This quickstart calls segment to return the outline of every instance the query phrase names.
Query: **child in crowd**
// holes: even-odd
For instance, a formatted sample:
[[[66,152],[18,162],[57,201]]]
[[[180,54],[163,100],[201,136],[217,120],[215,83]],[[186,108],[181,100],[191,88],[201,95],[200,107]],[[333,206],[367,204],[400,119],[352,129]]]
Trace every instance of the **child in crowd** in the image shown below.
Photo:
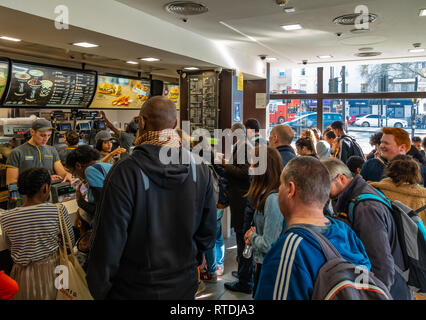
[[[64,218],[66,227],[70,235],[72,244],[74,241],[74,234],[71,221],[66,207],[46,202],[50,195],[51,177],[49,171],[43,168],[31,168],[19,173],[18,186],[20,194],[26,196],[23,206],[7,211],[0,216],[0,224],[6,240],[10,248],[12,258],[14,262],[10,276],[19,284],[19,290],[13,299],[20,300],[55,300],[58,292],[54,282],[57,275],[53,272],[59,264],[59,241],[61,232],[58,219],[59,213]]]
[[[354,176],[361,173],[361,169],[365,161],[362,157],[358,156],[352,156],[348,158],[347,165],[350,170]]]

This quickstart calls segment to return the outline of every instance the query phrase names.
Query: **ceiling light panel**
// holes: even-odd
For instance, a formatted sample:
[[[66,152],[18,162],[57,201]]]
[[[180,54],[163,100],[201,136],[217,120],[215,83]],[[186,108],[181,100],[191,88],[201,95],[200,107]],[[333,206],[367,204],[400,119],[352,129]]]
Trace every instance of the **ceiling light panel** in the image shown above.
[[[21,40],[19,39],[6,36],[1,36],[0,39],[11,41],[16,42],[20,42]]]
[[[99,45],[86,42],[80,42],[78,43],[73,43],[73,45],[87,48],[99,47]]]
[[[284,30],[289,31],[298,30],[302,29],[302,26],[299,24],[294,24],[292,25],[283,25],[281,26]]]

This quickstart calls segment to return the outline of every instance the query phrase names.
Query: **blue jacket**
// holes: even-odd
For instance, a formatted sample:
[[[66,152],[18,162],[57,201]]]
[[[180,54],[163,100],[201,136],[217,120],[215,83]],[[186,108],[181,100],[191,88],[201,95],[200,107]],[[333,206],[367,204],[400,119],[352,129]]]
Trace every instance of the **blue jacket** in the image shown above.
[[[271,193],[267,198],[264,208],[263,213],[256,210],[254,216],[254,223],[257,231],[251,235],[250,239],[253,249],[253,255],[255,263],[262,264],[264,257],[270,249],[272,244],[281,236],[285,227],[285,222],[278,203],[278,193]]]
[[[296,155],[293,150],[290,146],[278,146],[277,149],[281,155],[282,161],[283,166],[284,166],[292,159],[296,157]]]
[[[314,285],[319,271],[326,261],[325,257],[318,242],[308,231],[298,228],[288,230],[275,242],[266,256],[265,256],[255,297],[255,300],[310,300],[314,289]],[[322,233],[337,249],[343,258],[356,265],[365,266],[369,271],[371,267],[369,260],[363,245],[354,232],[344,222],[327,217],[331,221],[327,228],[311,226]]]

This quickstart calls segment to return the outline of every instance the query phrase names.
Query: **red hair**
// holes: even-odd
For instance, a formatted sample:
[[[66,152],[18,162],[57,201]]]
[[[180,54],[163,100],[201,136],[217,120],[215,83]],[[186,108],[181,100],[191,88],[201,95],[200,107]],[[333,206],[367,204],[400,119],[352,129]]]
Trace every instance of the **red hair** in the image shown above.
[[[408,132],[401,128],[393,127],[384,127],[386,128],[382,128],[383,135],[384,134],[386,134],[393,135],[396,143],[399,147],[400,146],[405,143],[407,150],[406,148],[407,153],[410,150],[411,146],[411,141]]]

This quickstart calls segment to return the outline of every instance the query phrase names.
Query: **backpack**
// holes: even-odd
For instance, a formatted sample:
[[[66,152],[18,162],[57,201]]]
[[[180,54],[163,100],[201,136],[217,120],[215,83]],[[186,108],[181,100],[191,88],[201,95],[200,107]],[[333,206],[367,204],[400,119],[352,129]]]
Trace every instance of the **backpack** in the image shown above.
[[[375,277],[373,273],[364,267],[355,265],[341,257],[340,253],[336,249],[324,235],[304,226],[298,226],[294,228],[301,228],[311,233],[319,243],[326,260],[325,264],[320,268],[315,282],[311,300],[393,300],[385,284]]]
[[[421,219],[419,218],[418,213],[426,209],[426,205],[419,209],[414,210],[405,205],[398,200],[394,201],[389,200],[385,195],[378,190],[376,190],[378,194],[361,194],[350,201],[347,218],[351,224],[353,221],[353,212],[356,205],[360,202],[366,200],[373,200],[381,202],[389,208],[396,226],[398,238],[400,244],[406,270],[402,270],[395,264],[396,271],[403,277],[410,289],[422,295],[426,295],[426,229]]]
[[[363,159],[365,159],[365,156],[360,146],[356,141],[355,139],[349,136],[345,135],[346,136],[342,137],[339,143],[340,144],[339,148],[341,149],[341,144],[343,140],[349,141],[351,145],[353,152],[352,156],[359,156]]]

